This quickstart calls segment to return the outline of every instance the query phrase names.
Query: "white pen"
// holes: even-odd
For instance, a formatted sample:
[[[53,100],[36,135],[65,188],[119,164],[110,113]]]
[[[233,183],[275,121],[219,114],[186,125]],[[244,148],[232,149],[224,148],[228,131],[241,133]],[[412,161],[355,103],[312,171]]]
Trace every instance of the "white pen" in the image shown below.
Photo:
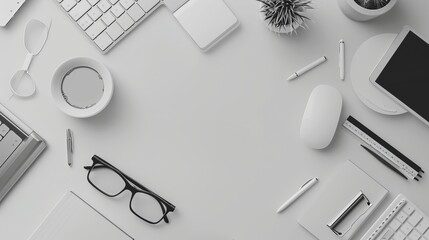
[[[313,186],[318,182],[318,180],[317,178],[313,178],[313,179],[308,180],[304,185],[299,188],[298,192],[297,192],[283,204],[280,207],[277,211],[277,213],[279,213],[286,209],[288,207],[294,202],[302,195]]]
[[[340,79],[343,80],[345,79],[345,45],[344,40],[341,39],[339,42],[339,63]]]
[[[328,59],[324,56],[320,58],[306,66],[292,74],[287,80],[292,80],[298,77],[314,68],[325,62]]]

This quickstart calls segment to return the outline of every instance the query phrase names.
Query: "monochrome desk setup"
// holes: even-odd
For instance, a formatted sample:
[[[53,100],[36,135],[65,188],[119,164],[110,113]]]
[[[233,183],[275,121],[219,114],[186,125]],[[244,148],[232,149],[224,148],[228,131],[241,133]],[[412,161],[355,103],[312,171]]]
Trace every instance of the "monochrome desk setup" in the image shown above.
[[[428,1],[394,0],[386,1],[388,12],[376,18],[347,8],[354,0],[292,1],[305,5],[298,10],[311,20],[278,28],[282,20],[270,23],[270,4],[277,0],[163,0],[33,0],[5,2],[0,13],[0,217],[0,239],[20,240],[125,239],[211,239],[247,240],[272,239],[396,239],[429,240],[429,163],[428,86],[429,30]]]

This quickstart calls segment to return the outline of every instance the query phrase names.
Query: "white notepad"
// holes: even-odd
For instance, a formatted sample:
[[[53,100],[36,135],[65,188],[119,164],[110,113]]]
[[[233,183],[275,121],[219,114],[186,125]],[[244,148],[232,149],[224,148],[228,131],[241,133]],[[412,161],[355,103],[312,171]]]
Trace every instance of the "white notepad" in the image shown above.
[[[114,224],[73,192],[68,192],[61,199],[39,227],[28,240],[100,240],[104,239],[125,240],[132,240],[134,239]]]
[[[320,190],[319,195],[314,198],[314,203],[308,208],[302,218],[297,221],[316,237],[321,240],[347,240],[353,237],[354,234],[365,221],[378,206],[387,195],[388,191],[382,186],[353,163],[347,160],[343,165],[339,167],[331,179],[329,179],[324,188]],[[336,219],[341,219],[339,216],[343,211],[360,193],[363,193],[371,203],[371,207],[368,207],[366,199],[362,200],[346,215],[337,227],[333,228],[344,234],[339,236],[327,226]]]
[[[177,20],[201,49],[205,51],[209,49],[224,37],[234,30],[239,25],[239,21],[223,0],[188,0],[176,10],[171,6],[175,4],[166,4],[173,12],[173,13]],[[180,1],[176,0],[174,1],[183,2],[183,0]]]

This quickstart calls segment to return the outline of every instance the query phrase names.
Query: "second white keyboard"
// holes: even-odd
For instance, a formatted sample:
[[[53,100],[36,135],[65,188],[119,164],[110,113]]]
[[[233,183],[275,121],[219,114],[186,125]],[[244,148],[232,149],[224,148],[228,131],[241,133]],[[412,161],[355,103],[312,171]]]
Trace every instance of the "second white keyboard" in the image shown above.
[[[90,40],[94,42],[101,52],[106,53],[130,32],[135,27],[151,14],[155,9],[161,5],[162,1],[158,0],[56,0],[62,8],[81,29]]]
[[[425,214],[416,206],[402,194],[399,194],[395,199],[360,240],[405,240],[429,240],[429,217]]]

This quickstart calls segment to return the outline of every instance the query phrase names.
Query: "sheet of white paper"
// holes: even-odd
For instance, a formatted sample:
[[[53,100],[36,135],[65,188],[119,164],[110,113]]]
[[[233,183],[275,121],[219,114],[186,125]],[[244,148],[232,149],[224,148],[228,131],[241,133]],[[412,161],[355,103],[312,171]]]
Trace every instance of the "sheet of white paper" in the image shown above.
[[[68,192],[61,199],[32,236],[28,240],[86,240],[109,239],[122,240],[133,240],[133,238],[120,229],[83,200],[73,192]]]

